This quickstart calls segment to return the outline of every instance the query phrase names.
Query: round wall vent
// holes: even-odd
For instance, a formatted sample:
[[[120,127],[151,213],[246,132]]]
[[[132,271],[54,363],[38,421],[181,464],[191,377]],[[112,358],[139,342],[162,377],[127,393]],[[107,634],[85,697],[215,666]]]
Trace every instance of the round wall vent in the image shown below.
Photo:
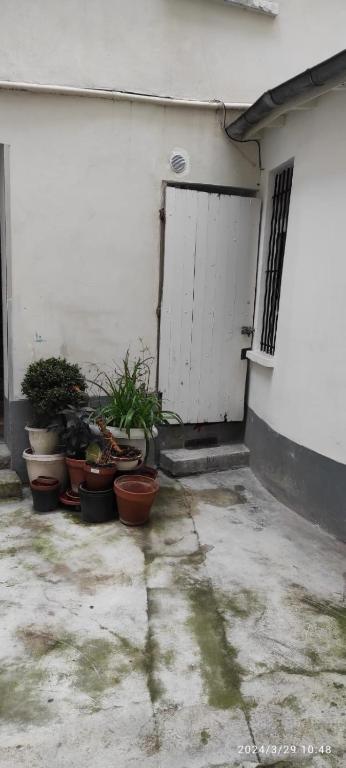
[[[172,170],[177,174],[181,174],[185,172],[188,168],[188,158],[186,154],[179,150],[174,150],[171,155],[170,160],[170,165]]]

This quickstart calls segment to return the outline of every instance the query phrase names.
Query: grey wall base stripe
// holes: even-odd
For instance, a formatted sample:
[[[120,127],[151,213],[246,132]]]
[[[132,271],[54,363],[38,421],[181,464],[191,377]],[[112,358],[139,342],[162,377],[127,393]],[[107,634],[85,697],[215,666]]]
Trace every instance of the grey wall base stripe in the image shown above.
[[[280,500],[309,520],[320,525],[330,533],[346,542],[346,466],[297,444],[273,430],[250,409],[248,409],[245,436],[245,442],[250,450],[250,467],[268,489]]]
[[[26,424],[30,423],[31,415],[31,410],[28,401],[24,400],[12,401],[5,400],[4,405],[5,416],[4,421],[4,439],[11,453],[11,466],[19,475],[23,482],[28,482],[25,462],[22,456],[23,450],[29,446],[28,434],[24,429]]]

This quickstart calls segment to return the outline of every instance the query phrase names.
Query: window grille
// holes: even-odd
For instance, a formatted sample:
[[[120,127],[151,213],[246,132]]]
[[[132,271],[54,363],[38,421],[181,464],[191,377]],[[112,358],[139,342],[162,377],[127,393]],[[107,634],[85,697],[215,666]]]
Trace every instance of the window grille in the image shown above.
[[[261,339],[261,350],[271,355],[275,353],[275,347],[279,308],[282,274],[286,241],[289,211],[293,174],[293,166],[289,166],[277,173],[275,177],[274,192],[272,200],[272,213],[269,244],[267,267],[265,275],[265,290]]]

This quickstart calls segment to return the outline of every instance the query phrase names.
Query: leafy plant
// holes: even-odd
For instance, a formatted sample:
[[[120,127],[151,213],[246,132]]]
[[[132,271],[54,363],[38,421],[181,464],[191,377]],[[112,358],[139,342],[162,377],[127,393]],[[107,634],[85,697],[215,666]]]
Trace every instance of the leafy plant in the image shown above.
[[[34,414],[34,427],[50,427],[59,413],[70,406],[79,408],[87,401],[86,388],[86,380],[78,365],[69,363],[66,359],[58,357],[52,357],[47,359],[41,359],[32,363],[28,367],[22,383],[22,393],[30,400]]]
[[[103,418],[99,417],[96,421],[100,431],[100,437],[96,439],[88,445],[86,452],[86,462],[100,466],[107,466],[114,463],[116,457],[140,458],[142,454],[138,450],[129,446],[120,447],[111,433],[107,428]]]
[[[103,394],[107,396],[109,402],[99,410],[107,425],[113,426],[126,431],[129,437],[131,429],[142,429],[148,441],[152,434],[154,426],[162,424],[169,424],[172,420],[181,423],[181,419],[176,413],[163,410],[161,401],[158,393],[150,390],[150,374],[153,357],[145,357],[145,352],[131,363],[129,351],[128,350],[120,368],[116,367],[112,376],[103,371],[99,371],[94,383]]]
[[[61,412],[61,416],[63,421],[63,428],[61,432],[61,443],[65,446],[67,457],[82,460],[86,458],[86,451],[92,439],[93,435],[90,425],[90,418],[94,412],[92,408],[84,408],[78,409],[71,406]]]
[[[91,464],[100,465],[108,463],[104,459],[103,454],[103,450],[99,442],[95,441],[88,445],[86,451],[86,455],[85,457],[87,462]]]

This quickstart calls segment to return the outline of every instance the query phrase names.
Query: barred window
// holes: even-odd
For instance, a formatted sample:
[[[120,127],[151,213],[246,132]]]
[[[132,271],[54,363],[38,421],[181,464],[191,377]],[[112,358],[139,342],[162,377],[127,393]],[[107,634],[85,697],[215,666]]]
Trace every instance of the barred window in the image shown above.
[[[275,174],[274,191],[272,202],[272,211],[267,266],[265,276],[265,289],[261,340],[261,351],[274,356],[278,319],[282,276],[289,212],[293,174],[293,166],[289,165]]]

